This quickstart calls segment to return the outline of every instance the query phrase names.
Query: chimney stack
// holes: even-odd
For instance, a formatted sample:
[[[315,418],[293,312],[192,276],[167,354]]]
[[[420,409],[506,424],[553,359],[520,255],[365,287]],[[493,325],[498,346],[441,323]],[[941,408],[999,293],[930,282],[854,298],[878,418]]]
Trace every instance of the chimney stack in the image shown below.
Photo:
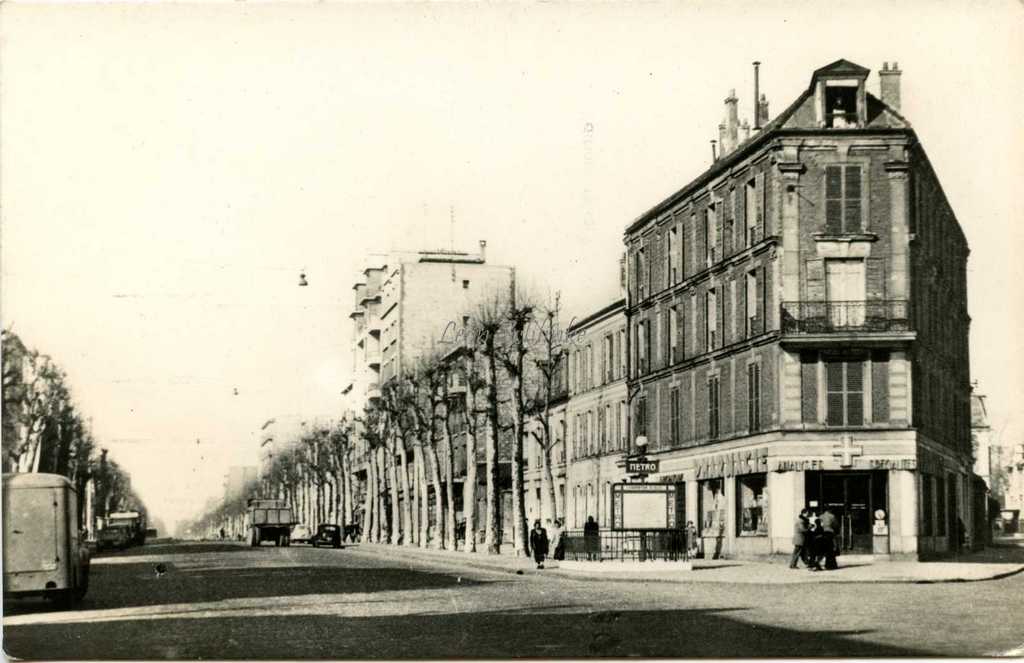
[[[761,93],[760,98],[756,104],[756,112],[758,116],[758,121],[755,128],[759,129],[763,128],[769,121],[769,109],[768,102],[764,93]]]
[[[759,71],[760,61],[753,61],[754,71],[754,93],[753,97],[755,106],[754,113],[754,131],[758,130],[761,126],[760,119],[760,115],[758,106],[759,96]]]
[[[902,72],[899,70],[897,62],[893,62],[891,69],[888,62],[884,62],[883,67],[879,74],[881,101],[891,108],[899,112],[901,99],[900,94],[900,77]]]
[[[751,135],[751,128],[746,118],[742,123],[741,127],[742,133],[742,140],[745,141],[749,139]]]
[[[713,162],[717,161],[718,157],[716,151],[716,140],[712,139],[710,142],[711,144],[712,154],[712,158]]]
[[[479,246],[480,250],[479,252],[480,258],[482,262],[486,262],[486,252],[487,240],[479,240]]]
[[[735,89],[732,89],[725,100],[726,116],[724,139],[721,145],[721,156],[724,156],[734,150],[738,143],[739,120],[738,117],[738,100],[735,93]]]

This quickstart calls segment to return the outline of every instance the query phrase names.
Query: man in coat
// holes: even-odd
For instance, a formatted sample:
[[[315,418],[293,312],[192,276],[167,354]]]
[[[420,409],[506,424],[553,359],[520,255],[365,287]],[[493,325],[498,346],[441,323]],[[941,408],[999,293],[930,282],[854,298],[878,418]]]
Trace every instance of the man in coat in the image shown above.
[[[586,551],[588,560],[598,560],[600,551],[600,543],[599,526],[592,516],[588,516],[587,522],[584,525],[584,538]]]
[[[826,505],[825,511],[821,514],[820,520],[822,532],[822,551],[825,558],[825,570],[831,570],[838,569],[835,546],[836,542],[835,538],[837,525],[837,518]]]
[[[809,541],[810,534],[809,531],[808,514],[806,509],[802,509],[797,518],[794,527],[793,543],[794,547],[790,562],[789,568],[794,569],[798,568],[798,561],[803,561],[807,567],[811,567],[810,557],[808,553]]]
[[[529,543],[538,569],[543,569],[545,557],[547,556],[549,543],[547,532],[542,526],[540,520],[535,520],[534,527],[530,532]]]

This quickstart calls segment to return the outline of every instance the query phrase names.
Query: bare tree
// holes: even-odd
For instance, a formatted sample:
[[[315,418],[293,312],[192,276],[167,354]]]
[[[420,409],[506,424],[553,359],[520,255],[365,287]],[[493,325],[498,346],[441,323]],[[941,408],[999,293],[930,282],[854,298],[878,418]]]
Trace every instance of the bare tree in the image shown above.
[[[499,371],[498,349],[504,322],[502,298],[496,296],[479,302],[474,320],[477,332],[476,337],[482,358],[486,407],[485,416],[487,423],[485,437],[485,470],[486,494],[485,549],[490,554],[499,554],[502,539],[500,506],[498,502],[499,477],[498,472],[498,452],[501,428],[500,424],[499,393],[501,386]]]
[[[537,320],[533,327],[536,331],[536,341],[532,358],[537,376],[528,409],[531,421],[527,427],[540,451],[542,492],[543,496],[541,508],[542,517],[546,519],[557,518],[563,513],[564,505],[558,505],[552,469],[555,447],[566,442],[552,433],[552,402],[562,394],[565,387],[564,372],[566,357],[563,334],[559,320],[560,296],[556,294],[552,305],[538,311]]]

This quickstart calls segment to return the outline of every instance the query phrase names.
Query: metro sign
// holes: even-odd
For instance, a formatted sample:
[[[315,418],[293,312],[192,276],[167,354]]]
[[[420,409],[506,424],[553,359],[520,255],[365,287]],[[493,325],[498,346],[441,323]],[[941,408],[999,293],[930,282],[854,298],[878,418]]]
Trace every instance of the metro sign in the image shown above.
[[[658,473],[660,460],[636,459],[626,459],[626,474],[646,475]]]

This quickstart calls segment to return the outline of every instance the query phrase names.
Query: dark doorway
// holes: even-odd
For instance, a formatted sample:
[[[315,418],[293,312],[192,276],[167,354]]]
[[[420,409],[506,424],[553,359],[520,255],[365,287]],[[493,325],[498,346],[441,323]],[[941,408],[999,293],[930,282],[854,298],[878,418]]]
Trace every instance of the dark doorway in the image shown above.
[[[820,514],[827,506],[838,519],[837,542],[843,552],[869,554],[873,552],[873,512],[880,508],[888,511],[886,491],[887,477],[886,472],[807,472],[806,491],[807,505]],[[811,502],[817,502],[817,507],[811,507]]]

